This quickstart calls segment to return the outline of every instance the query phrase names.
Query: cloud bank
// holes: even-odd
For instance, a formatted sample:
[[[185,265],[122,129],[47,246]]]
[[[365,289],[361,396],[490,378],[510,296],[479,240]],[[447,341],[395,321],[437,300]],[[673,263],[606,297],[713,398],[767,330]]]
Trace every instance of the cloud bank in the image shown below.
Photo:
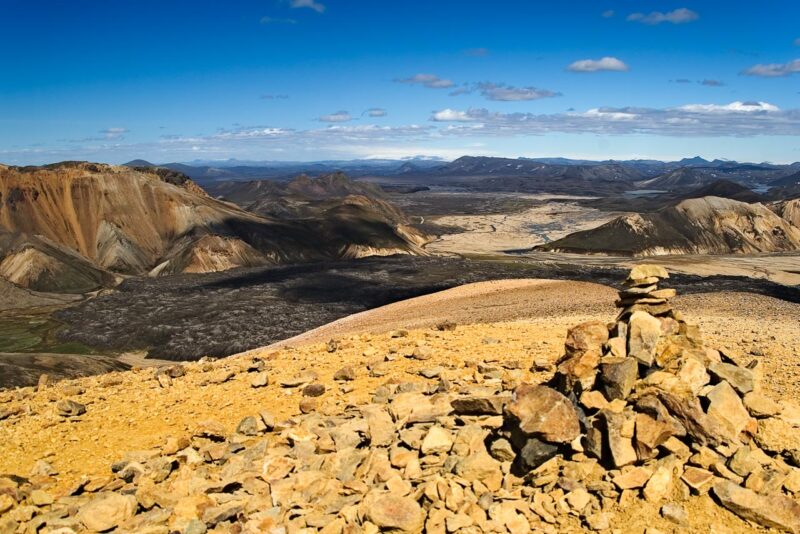
[[[471,123],[465,126],[451,125],[442,132],[451,135],[542,135],[550,133],[583,133],[616,135],[645,134],[667,136],[719,137],[733,137],[767,135],[800,135],[800,109],[783,110],[768,102],[747,102],[737,101],[726,104],[691,104],[669,108],[624,107],[620,108],[606,107],[552,114],[514,113],[493,112],[486,109],[470,109],[465,111],[446,109],[434,113],[429,119],[434,122]]]

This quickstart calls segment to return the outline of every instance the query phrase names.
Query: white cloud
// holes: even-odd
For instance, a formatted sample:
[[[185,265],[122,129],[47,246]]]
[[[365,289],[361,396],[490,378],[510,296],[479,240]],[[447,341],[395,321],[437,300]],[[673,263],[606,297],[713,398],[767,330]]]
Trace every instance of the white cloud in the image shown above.
[[[646,108],[634,107],[612,108],[593,108],[586,111],[549,114],[491,112],[485,109],[470,109],[466,111],[447,109],[433,115],[430,120],[437,122],[470,123],[453,125],[441,131],[444,135],[488,135],[503,136],[526,135],[543,135],[551,133],[581,133],[615,135],[643,134],[669,136],[696,137],[749,137],[761,135],[800,135],[800,109],[783,110],[768,102],[744,102],[738,101],[726,104],[691,104],[670,108]]]
[[[630,70],[627,64],[615,57],[607,56],[597,60],[587,59],[576,61],[571,64],[566,68],[573,72],[587,72],[610,71],[624,72]]]
[[[533,87],[516,87],[503,84],[484,82],[485,83],[476,84],[482,95],[489,100],[496,101],[524,101],[535,100],[550,97],[560,96],[560,93],[558,93],[544,89],[540,89]]]
[[[796,46],[800,46],[800,38],[796,38],[794,41],[794,45]]]
[[[326,9],[325,5],[314,0],[291,0],[290,4],[292,8],[308,8],[313,10],[319,13],[323,13]]]
[[[743,71],[743,74],[752,76],[769,77],[782,77],[797,73],[800,73],[800,59],[796,59],[786,63],[757,64]]]
[[[615,13],[615,11],[610,9],[605,11],[600,15],[604,18],[610,18],[614,17]]]
[[[335,123],[348,122],[354,119],[346,110],[341,110],[334,113],[326,115],[321,116],[318,120],[322,122]]]
[[[627,18],[628,21],[633,21],[651,25],[657,25],[665,22],[675,24],[682,24],[692,22],[699,19],[699,15],[695,12],[686,8],[681,8],[666,12],[662,12],[654,11],[648,14],[640,13],[636,13],[630,14]]]
[[[471,111],[459,111],[447,108],[442,110],[434,112],[431,118],[431,120],[438,122],[469,122],[477,120],[471,116]]]
[[[736,101],[725,105],[705,104],[693,104],[681,106],[676,109],[696,113],[748,113],[771,112],[776,112],[781,110],[776,106],[765,102],[746,102]]]
[[[571,113],[576,116],[581,116],[589,118],[593,118],[604,119],[612,121],[628,121],[636,119],[638,116],[637,114],[623,111],[616,111],[600,108],[593,108],[581,113]]]
[[[376,108],[371,108],[365,111],[364,114],[374,118],[387,116],[387,112],[384,108],[380,108],[374,107]]]
[[[278,18],[267,16],[265,16],[260,19],[260,24],[288,24],[293,25],[297,23],[297,19],[287,18]]]
[[[702,85],[712,87],[721,87],[725,85],[725,83],[719,80],[713,79],[704,79],[704,80],[697,82]]]
[[[455,86],[454,82],[448,79],[444,79],[432,74],[428,74],[420,73],[408,78],[394,80],[399,83],[421,85],[427,88],[440,89],[450,88]]]

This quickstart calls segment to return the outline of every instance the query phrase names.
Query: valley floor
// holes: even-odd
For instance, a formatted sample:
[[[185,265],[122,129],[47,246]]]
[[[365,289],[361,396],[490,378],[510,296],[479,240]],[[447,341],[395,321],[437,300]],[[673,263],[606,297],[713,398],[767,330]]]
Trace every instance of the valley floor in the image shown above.
[[[439,254],[500,254],[529,249],[535,246],[559,239],[577,231],[592,229],[626,213],[620,212],[607,212],[581,206],[573,201],[547,201],[538,206],[516,212],[462,215],[449,215],[432,218],[432,223],[451,229],[449,233],[443,234],[426,246],[426,250]]]

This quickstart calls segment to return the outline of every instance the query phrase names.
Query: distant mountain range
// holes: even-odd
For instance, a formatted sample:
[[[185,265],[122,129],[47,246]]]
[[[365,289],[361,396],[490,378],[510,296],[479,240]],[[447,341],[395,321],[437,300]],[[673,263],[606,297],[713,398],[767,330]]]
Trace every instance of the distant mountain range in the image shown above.
[[[222,181],[270,179],[275,180],[288,180],[299,174],[317,176],[343,171],[351,176],[388,184],[409,184],[419,186],[439,185],[465,187],[485,191],[543,192],[604,195],[639,189],[651,189],[671,191],[708,185],[722,178],[754,188],[763,188],[786,185],[779,181],[789,176],[800,174],[800,163],[777,165],[769,163],[743,163],[718,159],[711,161],[697,157],[668,162],[647,159],[594,161],[563,158],[506,158],[479,156],[464,156],[450,162],[426,159],[404,160],[368,160],[304,162],[260,162],[229,160],[222,162],[167,163],[159,166],[179,171],[206,186]],[[135,160],[126,165],[137,167],[153,167],[150,162]]]

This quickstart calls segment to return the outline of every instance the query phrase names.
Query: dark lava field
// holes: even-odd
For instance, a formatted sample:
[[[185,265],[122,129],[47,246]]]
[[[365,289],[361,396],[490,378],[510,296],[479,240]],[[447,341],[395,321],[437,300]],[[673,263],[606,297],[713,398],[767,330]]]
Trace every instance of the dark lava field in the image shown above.
[[[577,280],[617,285],[627,270],[619,268],[604,268],[519,260],[476,260],[436,257],[395,256],[348,261],[235,270],[211,274],[128,279],[113,291],[57,312],[55,317],[66,325],[57,333],[60,340],[78,342],[101,351],[147,350],[150,358],[181,360],[196,360],[203,356],[221,357],[276,342],[348,315],[401,300],[473,282],[509,278],[544,278]],[[800,303],[800,289],[748,278],[673,275],[668,284],[683,293],[730,290],[755,292]]]

